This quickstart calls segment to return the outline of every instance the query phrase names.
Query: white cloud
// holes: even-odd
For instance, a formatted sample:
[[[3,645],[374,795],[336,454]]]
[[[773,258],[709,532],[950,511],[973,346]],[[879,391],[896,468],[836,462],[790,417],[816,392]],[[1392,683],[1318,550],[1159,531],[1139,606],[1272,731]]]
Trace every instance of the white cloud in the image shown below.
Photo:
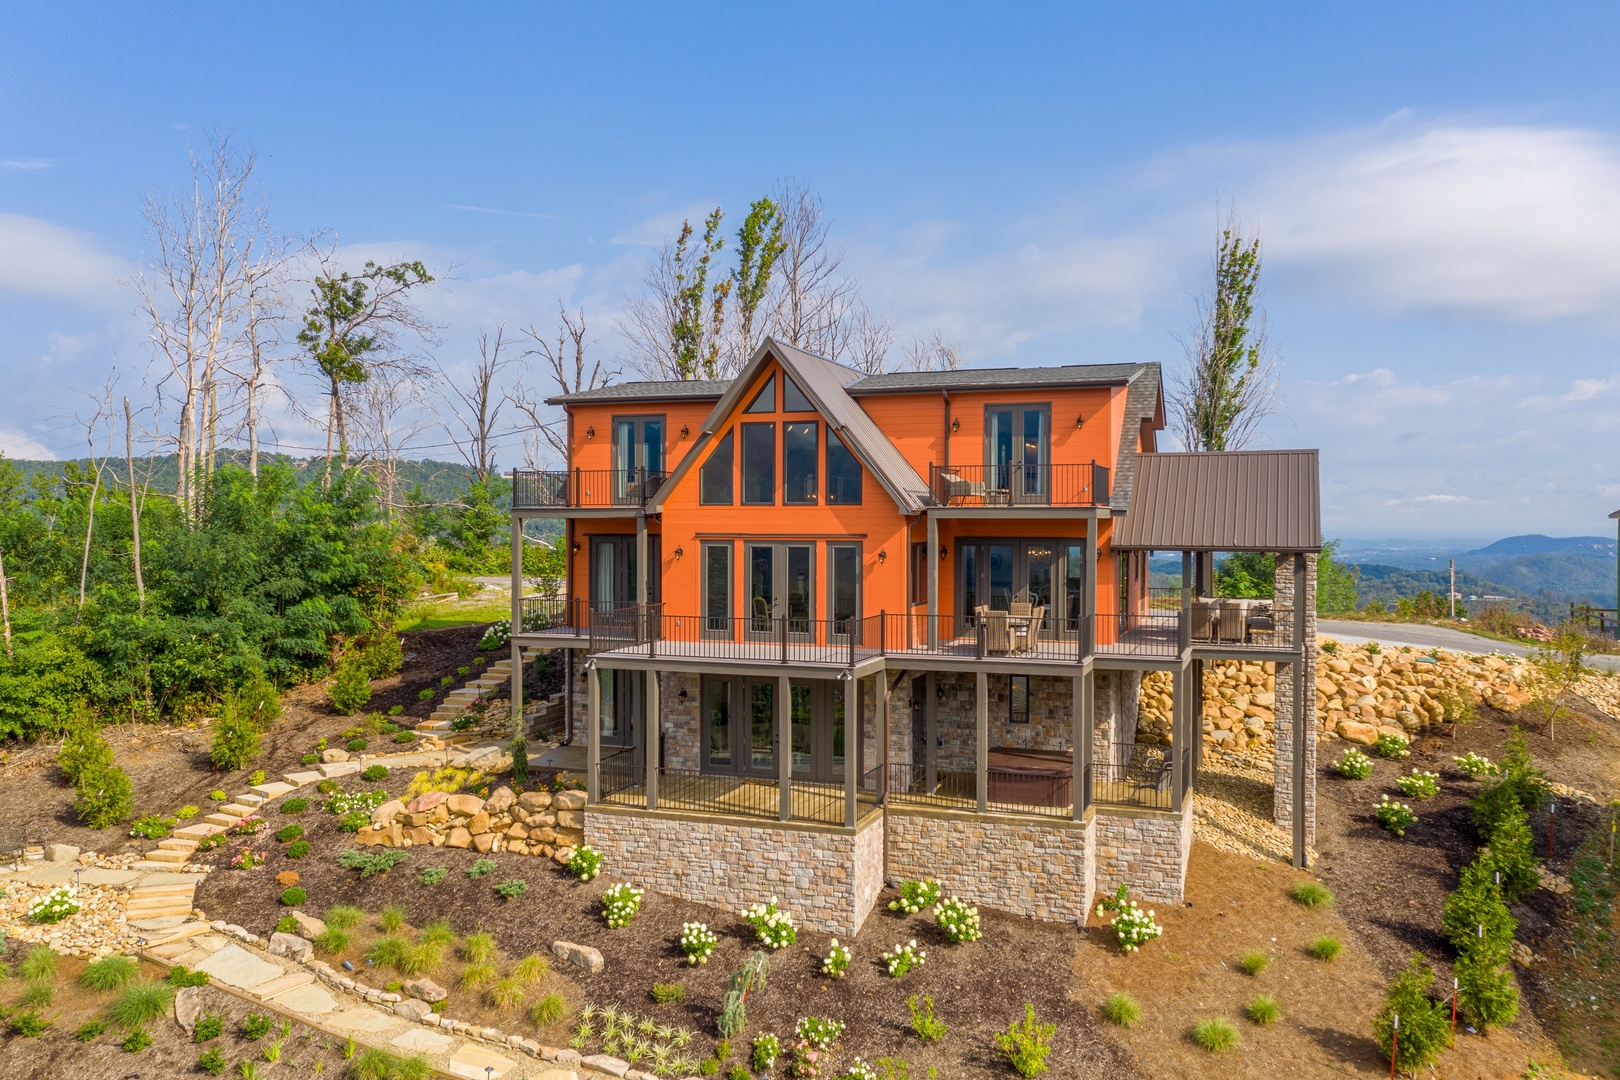
[[[49,460],[55,458],[50,450],[33,436],[12,428],[0,427],[0,455],[14,459]]]
[[[57,164],[50,160],[34,158],[23,158],[21,159],[0,159],[0,170],[13,171],[39,171],[54,168]]]
[[[90,307],[104,308],[127,305],[129,299],[117,281],[130,271],[125,262],[96,248],[86,236],[50,222],[21,215],[0,213],[0,292],[12,291],[29,295],[65,299]]]

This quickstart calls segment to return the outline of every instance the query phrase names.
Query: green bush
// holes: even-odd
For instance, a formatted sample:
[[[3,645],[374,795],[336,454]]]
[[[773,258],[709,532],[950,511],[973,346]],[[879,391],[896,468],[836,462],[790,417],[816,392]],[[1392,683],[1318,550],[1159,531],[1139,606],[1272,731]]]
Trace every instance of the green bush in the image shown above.
[[[301,859],[307,857],[313,848],[308,840],[298,840],[289,845],[285,852],[286,856],[291,859]]]
[[[241,770],[260,753],[260,738],[263,727],[262,709],[255,709],[256,703],[239,694],[231,693],[221,703],[211,739],[210,757],[216,768],[227,771]]]
[[[166,981],[170,986],[178,988],[209,985],[210,977],[207,972],[197,971],[192,971],[184,965],[178,964],[170,968]]]
[[[272,1019],[264,1014],[250,1013],[242,1020],[241,1031],[243,1037],[253,1041],[261,1039],[268,1034],[272,1027]]]
[[[375,764],[367,767],[361,774],[362,780],[366,782],[380,782],[386,779],[388,775],[388,767],[380,764]]]
[[[56,975],[59,961],[58,954],[48,946],[38,945],[29,948],[19,966],[19,973],[25,980],[34,981],[54,979]]]
[[[508,748],[513,758],[512,776],[515,787],[520,791],[529,785],[529,766],[527,744],[526,740],[520,735],[511,741]]]
[[[304,831],[302,824],[293,823],[283,827],[275,833],[275,839],[282,843],[290,843],[303,837]]]
[[[158,840],[167,837],[170,833],[173,819],[166,819],[160,816],[148,814],[140,817],[131,825],[131,837],[150,840]]]
[[[327,926],[341,930],[350,930],[360,926],[366,917],[366,913],[361,908],[350,905],[338,905],[328,908],[323,915],[323,921]]]
[[[1006,1032],[996,1034],[995,1039],[998,1050],[1021,1077],[1031,1078],[1047,1071],[1046,1059],[1051,1049],[1051,1042],[1056,1030],[1056,1024],[1038,1022],[1032,1005],[1026,1003],[1025,1020],[1012,1022]]]
[[[131,1053],[137,1053],[149,1047],[153,1041],[152,1036],[143,1029],[136,1029],[129,1032],[121,1044],[122,1049]]]
[[[428,701],[433,699],[436,695],[435,689],[431,687],[425,687],[418,691],[417,697],[419,701]]]
[[[413,742],[416,738],[415,732],[406,730],[396,732],[392,737],[392,741],[397,744],[408,744]]]
[[[1532,836],[1525,811],[1519,804],[1515,803],[1508,807],[1488,837],[1490,863],[1500,873],[1502,893],[1509,903],[1517,902],[1537,887],[1540,882],[1540,864],[1534,853]]]
[[[1518,1014],[1518,991],[1513,975],[1506,963],[1506,956],[1488,946],[1481,948],[1470,949],[1454,964],[1454,973],[1458,981],[1460,1008],[1471,1023],[1482,1030],[1492,1027],[1503,1027],[1513,1023]]]
[[[87,764],[99,762],[111,762],[113,758],[110,748],[91,718],[83,717],[76,720],[66,733],[56,759],[65,781],[70,786],[76,786]]]
[[[347,950],[350,940],[348,933],[344,930],[329,925],[325,930],[320,933],[312,940],[316,950],[324,955],[337,955]]]
[[[351,657],[340,663],[335,677],[327,688],[328,701],[336,712],[343,715],[355,715],[371,701],[372,689],[364,665],[355,658]]]
[[[1252,977],[1259,975],[1269,965],[1269,958],[1263,951],[1251,951],[1241,956],[1238,967],[1246,974]]]
[[[320,754],[316,753],[306,753],[300,760],[302,765],[311,766],[319,764],[321,760]]]
[[[75,1032],[74,1038],[81,1042],[90,1042],[105,1032],[108,1026],[105,1021],[93,1020],[82,1024]]]
[[[425,885],[436,885],[442,883],[448,876],[448,869],[443,867],[430,867],[421,871],[418,876],[418,880]]]
[[[1315,939],[1309,949],[1310,955],[1319,960],[1329,962],[1337,958],[1343,949],[1343,943],[1331,936],[1324,935]]]
[[[210,1075],[215,1076],[221,1075],[229,1065],[222,1051],[218,1047],[207,1050],[198,1056],[197,1066]]]
[[[79,977],[80,985],[90,990],[103,992],[122,989],[139,975],[139,964],[134,958],[124,955],[112,954],[93,961],[84,968]]]
[[[680,1003],[684,1002],[688,996],[684,984],[677,982],[670,983],[654,983],[650,991],[650,996],[654,1002],[661,1005]]]
[[[521,879],[508,879],[495,886],[495,892],[503,898],[508,900],[515,899],[526,891],[526,882]]]
[[[395,934],[389,933],[375,940],[367,952],[367,959],[373,963],[398,969],[407,961],[410,951],[410,943],[404,938]]]
[[[427,1059],[419,1056],[408,1058],[403,1058],[379,1049],[367,1049],[359,1053],[352,1061],[347,1075],[350,1080],[428,1080],[434,1074]]]
[[[98,735],[94,741],[95,749],[89,750],[76,766],[77,778],[74,808],[81,823],[92,829],[102,829],[125,822],[133,813],[133,798],[132,785],[126,772],[115,763],[111,749]]]
[[[224,1031],[225,1018],[223,1013],[210,1011],[202,1014],[198,1017],[193,1030],[193,1037],[194,1043],[199,1044],[205,1043],[221,1036]]]
[[[1494,881],[1495,867],[1488,854],[1483,854],[1461,870],[1458,887],[1447,896],[1442,913],[1441,931],[1452,946],[1460,952],[1475,946],[1481,938],[1482,927],[1484,940],[1506,949],[1511,945],[1517,924]]]
[[[309,806],[309,799],[302,797],[293,797],[283,801],[280,807],[280,813],[288,815],[297,815],[306,812]]]
[[[388,716],[400,716],[404,711],[404,706],[399,704],[394,704],[388,710]]]
[[[475,879],[488,875],[497,869],[497,864],[491,859],[477,859],[466,872],[468,877]]]
[[[368,742],[365,738],[357,737],[347,741],[344,748],[351,754],[364,752],[368,747]]]
[[[1410,752],[1408,741],[1388,732],[1384,732],[1379,735],[1372,748],[1375,755],[1388,759],[1399,760],[1409,756]]]
[[[538,1028],[544,1028],[561,1020],[566,1012],[566,1003],[561,994],[552,991],[539,999],[530,1010],[529,1019]]]
[[[369,679],[382,679],[399,672],[403,664],[403,649],[399,635],[389,629],[379,629],[366,639],[359,655],[359,661]]]
[[[1201,1019],[1195,1023],[1191,1031],[1191,1038],[1199,1046],[1211,1053],[1220,1053],[1240,1045],[1241,1038],[1237,1030],[1229,1021],[1219,1017]]]
[[[107,1016],[112,1023],[127,1030],[141,1027],[166,1015],[174,1001],[175,988],[168,984],[150,980],[128,985],[108,1009]]]
[[[396,904],[388,904],[383,907],[379,913],[378,922],[381,929],[386,933],[390,934],[398,932],[405,924],[405,912],[403,906]]]
[[[1385,1059],[1393,1052],[1398,1068],[1415,1072],[1431,1063],[1449,1043],[1450,1033],[1449,1008],[1428,998],[1428,991],[1434,979],[1433,970],[1415,953],[1405,970],[1394,979],[1386,990],[1382,1007],[1373,1020],[1373,1033]],[[1395,1015],[1399,1015],[1399,1040],[1393,1040]]]
[[[52,1020],[42,1017],[35,1009],[27,1009],[12,1015],[11,1020],[11,1026],[14,1033],[21,1037],[28,1038],[39,1038],[52,1024]]]
[[[1316,881],[1302,880],[1295,883],[1289,891],[1290,898],[1302,905],[1312,909],[1332,906],[1334,899],[1332,892]]]
[[[1273,1023],[1280,1018],[1281,1014],[1280,1004],[1273,995],[1265,994],[1259,994],[1250,999],[1245,1006],[1245,1014],[1250,1021],[1258,1025],[1265,1025]]]
[[[489,933],[480,931],[469,934],[463,939],[461,950],[462,958],[470,963],[482,963],[490,961],[494,957],[496,950],[496,946],[493,936]]]
[[[344,868],[358,871],[361,878],[367,878],[384,873],[409,857],[406,851],[399,849],[384,849],[374,852],[351,849],[340,854],[337,858],[338,865]]]
[[[305,889],[299,886],[294,886],[286,889],[280,894],[279,901],[283,906],[302,906],[307,900],[307,893]]]
[[[1109,997],[1102,1006],[1102,1013],[1105,1019],[1118,1026],[1126,1028],[1135,1026],[1140,1021],[1141,1011],[1139,1003],[1129,995],[1122,992],[1117,992]]]
[[[907,997],[906,1003],[910,1012],[910,1027],[923,1043],[937,1042],[944,1037],[948,1030],[946,1023],[935,1015],[934,1001],[930,995],[918,995]]]

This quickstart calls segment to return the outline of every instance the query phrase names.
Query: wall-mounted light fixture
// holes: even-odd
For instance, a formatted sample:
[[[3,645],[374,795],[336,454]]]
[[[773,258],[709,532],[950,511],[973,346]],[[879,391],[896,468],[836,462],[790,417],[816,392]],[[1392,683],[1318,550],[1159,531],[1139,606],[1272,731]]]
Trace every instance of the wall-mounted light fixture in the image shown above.
[[[594,426],[587,426],[586,435],[587,440],[593,439],[595,434],[594,430]]]
[[[678,545],[674,552],[676,560],[680,560],[684,554],[684,549]]]
[[[689,436],[689,426],[683,424],[680,433],[681,438],[684,439]]]
[[[960,418],[953,418],[951,427],[952,433],[958,432],[960,428]]]
[[[878,560],[881,564],[885,562],[887,557],[886,549],[882,549],[878,554]]]
[[[942,545],[939,551],[939,557],[942,561],[947,558],[948,551],[946,546]]]
[[[688,694],[686,689],[683,686],[679,691],[677,696],[680,702],[683,704],[687,701]]]
[[[573,552],[577,553],[581,551],[581,543],[577,540],[575,540],[572,545]]]
[[[1079,429],[1083,426],[1083,414],[1077,415],[1076,428]]]

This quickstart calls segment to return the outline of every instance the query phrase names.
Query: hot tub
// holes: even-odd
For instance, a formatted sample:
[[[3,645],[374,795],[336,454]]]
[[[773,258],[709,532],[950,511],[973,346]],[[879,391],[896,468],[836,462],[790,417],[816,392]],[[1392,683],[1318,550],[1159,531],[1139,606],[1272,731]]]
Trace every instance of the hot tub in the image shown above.
[[[1011,747],[990,748],[988,755],[988,802],[1034,806],[1064,807],[1072,805],[1072,755],[1065,751],[1052,751]]]

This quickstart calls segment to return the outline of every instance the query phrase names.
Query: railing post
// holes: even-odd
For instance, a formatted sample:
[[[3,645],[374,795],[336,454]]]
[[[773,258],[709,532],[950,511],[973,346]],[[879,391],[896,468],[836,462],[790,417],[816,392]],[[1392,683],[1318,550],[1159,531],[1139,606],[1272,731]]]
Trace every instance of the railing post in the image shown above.
[[[987,813],[988,779],[988,687],[986,673],[981,670],[976,673],[976,807],[979,814]]]
[[[787,642],[787,617],[783,616],[778,619],[780,650],[780,662],[785,665],[788,661]]]
[[[879,636],[879,651],[880,655],[886,655],[886,609],[880,609]]]
[[[779,792],[779,819],[785,822],[791,820],[792,812],[791,772],[792,768],[791,743],[791,685],[788,676],[784,674],[777,678],[775,711],[778,728],[777,741]]]

